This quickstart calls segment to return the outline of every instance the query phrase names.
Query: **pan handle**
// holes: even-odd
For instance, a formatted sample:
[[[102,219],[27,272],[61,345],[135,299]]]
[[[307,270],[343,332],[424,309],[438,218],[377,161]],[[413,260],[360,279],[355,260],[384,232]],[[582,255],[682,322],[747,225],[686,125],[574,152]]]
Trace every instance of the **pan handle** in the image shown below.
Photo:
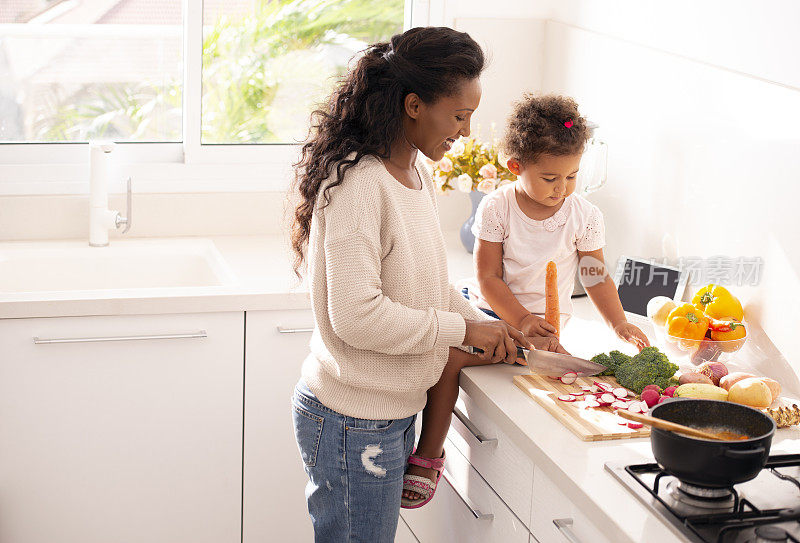
[[[744,459],[763,455],[767,450],[763,447],[759,447],[759,448],[747,450],[730,449],[726,449],[722,455],[725,456],[736,459]]]

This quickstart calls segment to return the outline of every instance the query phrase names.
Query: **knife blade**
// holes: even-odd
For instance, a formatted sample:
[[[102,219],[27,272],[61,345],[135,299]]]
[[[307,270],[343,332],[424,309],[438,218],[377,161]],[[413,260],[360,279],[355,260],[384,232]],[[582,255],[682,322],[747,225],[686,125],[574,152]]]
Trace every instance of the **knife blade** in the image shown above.
[[[525,350],[525,358],[532,372],[548,376],[559,377],[569,372],[574,372],[579,376],[591,376],[599,374],[607,368],[603,365],[580,358],[569,355],[537,349],[529,351]]]

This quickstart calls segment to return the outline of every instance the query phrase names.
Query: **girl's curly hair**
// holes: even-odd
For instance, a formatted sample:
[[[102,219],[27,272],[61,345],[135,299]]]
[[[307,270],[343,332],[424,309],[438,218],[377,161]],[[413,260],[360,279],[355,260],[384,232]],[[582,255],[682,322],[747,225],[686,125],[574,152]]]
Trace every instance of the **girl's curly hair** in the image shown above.
[[[586,119],[580,115],[577,103],[570,97],[552,94],[543,95],[525,94],[522,100],[515,103],[511,114],[508,119],[506,131],[502,146],[505,153],[523,164],[534,163],[543,155],[552,155],[561,156],[581,153],[590,134]]]
[[[431,104],[441,97],[452,95],[461,80],[477,79],[484,67],[484,55],[479,45],[466,33],[443,27],[421,27],[393,36],[389,43],[376,43],[367,48],[354,66],[344,77],[328,99],[325,108],[312,112],[310,137],[303,146],[300,160],[295,164],[295,190],[300,204],[295,208],[291,234],[292,247],[295,255],[294,269],[299,277],[310,233],[312,216],[320,192],[327,203],[330,189],[342,183],[345,172],[367,154],[388,159],[391,146],[402,133],[404,98],[411,93],[417,94],[423,102]],[[323,184],[332,174],[337,177],[322,190]]]

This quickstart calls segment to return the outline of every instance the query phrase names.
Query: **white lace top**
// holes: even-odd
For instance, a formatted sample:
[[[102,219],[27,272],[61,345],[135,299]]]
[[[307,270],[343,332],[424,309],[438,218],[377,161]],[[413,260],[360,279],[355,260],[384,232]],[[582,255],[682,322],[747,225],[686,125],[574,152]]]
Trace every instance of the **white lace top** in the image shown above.
[[[472,231],[476,237],[487,241],[503,243],[503,278],[519,302],[531,313],[543,314],[545,310],[545,272],[548,261],[553,261],[557,264],[560,307],[562,314],[571,314],[572,308],[571,300],[578,266],[578,251],[593,251],[605,246],[605,233],[602,213],[596,206],[576,194],[570,195],[554,215],[542,221],[532,219],[523,213],[516,200],[515,190],[516,182],[498,189],[485,197],[479,205]],[[481,308],[492,309],[483,298],[476,281],[469,281],[470,298]]]

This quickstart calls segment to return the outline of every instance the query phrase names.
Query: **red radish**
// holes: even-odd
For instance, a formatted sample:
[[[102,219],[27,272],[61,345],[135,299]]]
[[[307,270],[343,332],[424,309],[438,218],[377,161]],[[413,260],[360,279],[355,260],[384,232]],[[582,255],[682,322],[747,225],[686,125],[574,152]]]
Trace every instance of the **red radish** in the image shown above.
[[[590,408],[600,407],[601,404],[597,401],[595,400],[591,400],[593,401],[586,401],[585,404],[586,407],[592,407]]]
[[[613,394],[618,398],[626,398],[628,394],[628,393],[627,389],[621,387],[613,389]]]
[[[629,403],[620,401],[616,401],[611,404],[612,409],[627,409],[628,404]]]
[[[560,379],[562,383],[567,384],[573,384],[577,379],[577,373],[573,372],[567,372],[562,375]]]
[[[658,399],[657,404],[659,404],[669,399],[671,399],[671,396],[663,395]]]
[[[658,403],[660,395],[656,390],[652,389],[646,389],[642,391],[641,397],[642,401],[644,401],[648,407],[652,407]]]
[[[597,397],[596,396],[592,394],[587,394],[589,395],[585,395],[584,398],[587,401],[596,401],[597,399]]]
[[[610,404],[614,402],[618,398],[613,394],[609,393],[605,393],[601,395],[600,400],[603,403]]]
[[[659,395],[662,393],[662,389],[658,386],[654,384],[652,384],[644,387],[643,391],[646,390],[650,389],[654,389]]]
[[[634,422],[628,422],[627,424],[628,428],[633,429],[639,429],[643,427],[643,425],[642,423]]]
[[[581,386],[581,390],[584,392],[588,393],[591,392],[592,388],[592,387],[583,385],[585,386]]]
[[[601,391],[601,390],[598,386],[594,385],[592,385],[589,391],[592,393],[597,393]]]
[[[623,426],[627,426],[628,422],[627,421],[623,419],[618,422],[618,424]]]
[[[573,402],[577,399],[571,395],[567,394],[568,395],[562,395],[558,396],[558,400],[566,402]]]
[[[571,392],[570,395],[576,397],[580,397],[584,395],[584,392],[580,391],[582,392]]]
[[[674,393],[677,388],[678,387],[672,386],[667,388],[663,391],[663,395],[670,397],[674,397]]]

